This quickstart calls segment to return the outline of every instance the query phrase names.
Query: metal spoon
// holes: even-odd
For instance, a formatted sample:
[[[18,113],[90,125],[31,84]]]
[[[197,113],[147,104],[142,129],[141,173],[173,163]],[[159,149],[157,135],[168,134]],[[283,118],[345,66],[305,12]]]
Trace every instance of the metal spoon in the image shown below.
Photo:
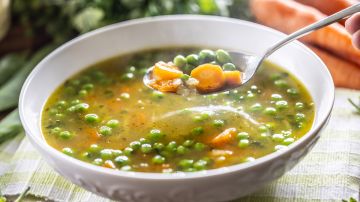
[[[355,13],[360,12],[360,3],[357,4],[350,7],[340,11],[317,22],[303,28],[289,35],[266,50],[263,54],[259,55],[252,55],[246,54],[239,52],[229,52],[235,65],[244,75],[242,84],[244,84],[250,80],[254,75],[260,66],[263,61],[273,53],[280,48],[291,42],[312,32],[331,24],[349,16]],[[151,67],[144,77],[144,83],[149,87],[148,85],[150,81],[152,71]],[[211,93],[218,93],[222,91],[227,91],[232,88],[236,88],[240,86],[236,86],[234,87],[230,87]]]

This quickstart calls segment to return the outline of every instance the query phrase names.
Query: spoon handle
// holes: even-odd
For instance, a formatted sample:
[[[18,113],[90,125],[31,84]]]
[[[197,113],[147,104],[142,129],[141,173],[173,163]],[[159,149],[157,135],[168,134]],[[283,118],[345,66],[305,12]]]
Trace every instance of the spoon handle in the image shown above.
[[[282,40],[277,43],[267,50],[262,59],[264,59],[283,46],[307,34],[317,30],[331,24],[351,15],[357,12],[360,12],[360,3],[359,3],[352,6],[338,12],[319,21],[303,28],[289,35],[289,36]]]

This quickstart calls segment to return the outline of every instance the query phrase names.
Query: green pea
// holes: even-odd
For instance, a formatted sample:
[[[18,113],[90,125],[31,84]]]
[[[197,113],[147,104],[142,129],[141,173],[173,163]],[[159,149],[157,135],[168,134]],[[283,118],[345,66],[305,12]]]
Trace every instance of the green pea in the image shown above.
[[[121,169],[123,171],[131,171],[132,169],[132,167],[128,165],[124,165],[126,166],[122,166]]]
[[[130,72],[134,72],[132,73],[136,72],[136,67],[134,66],[132,66],[128,68],[127,71]]]
[[[115,163],[121,166],[128,165],[130,162],[130,160],[127,156],[123,155],[121,156],[119,156],[114,159]]]
[[[101,158],[97,158],[93,160],[92,164],[99,166],[101,166],[103,164],[103,160]]]
[[[102,149],[96,144],[91,144],[88,150],[89,152],[96,153],[100,151]]]
[[[238,144],[238,145],[240,148],[244,148],[248,147],[250,142],[249,141],[248,139],[241,139]]]
[[[272,136],[272,140],[276,142],[283,142],[284,138],[285,137],[281,134],[273,134]]]
[[[155,149],[159,151],[160,151],[165,147],[163,143],[157,142],[156,143],[155,142],[153,146],[154,148]]]
[[[225,125],[225,121],[220,119],[217,119],[213,121],[213,125],[216,127],[221,127]]]
[[[174,59],[173,61],[174,65],[180,68],[182,68],[186,66],[187,62],[187,61],[185,57],[181,55],[177,55]]]
[[[227,51],[220,49],[216,51],[216,58],[217,62],[221,63],[219,64],[231,63],[232,61],[230,54]]]
[[[276,108],[277,109],[281,110],[289,108],[288,107],[288,102],[283,100],[279,101],[278,100],[275,104]]]
[[[106,76],[105,73],[99,70],[95,70],[97,71],[92,72],[92,75],[96,80],[104,78]]]
[[[274,73],[270,75],[270,79],[274,81],[282,78],[281,74],[277,73]]]
[[[101,126],[99,130],[99,133],[102,135],[106,136],[111,134],[112,132],[112,128],[111,128],[107,126]]]
[[[75,112],[76,111],[76,107],[74,106],[70,106],[72,107],[67,108],[67,112]]]
[[[216,59],[216,55],[215,55],[214,51],[205,49],[206,50],[201,50],[199,53],[199,59],[202,63],[206,63],[214,61]]]
[[[141,144],[151,143],[150,142],[148,139],[144,138],[140,138],[139,140]]]
[[[189,168],[193,166],[194,161],[190,159],[184,159],[180,160],[178,164],[181,168],[186,169],[184,168]]]
[[[195,128],[191,131],[192,136],[193,135],[199,135],[203,133],[204,133],[204,129],[201,127],[197,127]]]
[[[194,168],[190,168],[192,167],[183,169],[184,172],[194,172],[197,170]]]
[[[185,81],[189,80],[190,76],[186,74],[182,74],[180,78]]]
[[[267,115],[271,115],[272,116],[277,114],[277,110],[274,108],[272,107],[268,107],[264,109],[263,113]]]
[[[193,164],[193,167],[197,170],[205,170],[207,166],[208,162],[204,160],[201,159],[197,161]]]
[[[58,110],[53,108],[54,109],[50,109],[49,112],[50,115],[54,115],[58,113],[59,111]]]
[[[72,101],[71,104],[71,105],[75,105],[80,104],[81,101],[78,99],[76,99]]]
[[[179,154],[184,154],[189,150],[187,148],[181,145],[177,147],[176,152]]]
[[[58,119],[62,119],[66,116],[65,115],[61,113],[57,113],[56,115],[55,113],[55,117]]]
[[[155,164],[161,164],[165,162],[165,157],[164,157],[160,155],[156,155],[152,158],[152,162]]]
[[[164,93],[163,93],[159,91],[153,91],[152,93],[152,97],[156,99],[160,99],[164,97]]]
[[[118,120],[114,119],[110,120],[106,123],[106,127],[107,126],[111,128],[115,128],[118,127],[120,122]]]
[[[192,140],[185,140],[183,144],[182,145],[186,147],[191,147],[194,143],[194,141]]]
[[[295,122],[299,123],[300,122],[304,121],[305,119],[305,114],[301,113],[296,113],[295,116]]]
[[[283,99],[281,98],[283,97],[279,94],[272,94],[271,96],[271,100],[276,101]]]
[[[299,94],[298,90],[295,88],[289,88],[288,90],[287,88],[287,93],[290,95],[295,96]]]
[[[276,145],[275,147],[275,151],[278,151],[283,150],[287,148],[287,146],[283,145]]]
[[[264,132],[262,133],[267,132],[268,132],[269,129],[268,128],[266,125],[262,125],[258,127],[259,132]]]
[[[134,149],[130,147],[126,147],[124,150],[124,154],[128,156],[132,154],[133,154],[134,150]]]
[[[123,154],[124,153],[120,150],[112,150],[112,154],[115,158],[116,157]]]
[[[88,93],[88,91],[86,90],[80,90],[78,94],[80,97],[85,97]]]
[[[83,152],[81,155],[82,160],[83,159],[87,159],[91,157],[91,154],[88,152]]]
[[[60,133],[61,132],[61,128],[60,127],[56,127],[50,130],[51,135],[52,134],[55,134],[56,135]]]
[[[244,159],[244,162],[251,162],[255,161],[255,158],[251,157],[248,157]]]
[[[172,141],[168,143],[166,147],[166,148],[168,151],[172,151],[172,152],[176,151],[177,147],[177,143],[174,141]]]
[[[100,121],[98,120],[100,120],[98,115],[96,114],[86,114],[85,117],[85,121],[88,123],[96,123]]]
[[[195,143],[194,148],[195,150],[199,151],[203,151],[204,150],[206,146],[202,143],[198,142],[199,143]]]
[[[288,83],[284,80],[281,79],[279,80],[274,81],[275,86],[282,88],[284,88],[288,87]]]
[[[113,158],[113,153],[111,149],[104,149],[100,151],[100,155],[102,159],[106,159],[105,160]]]
[[[257,103],[253,104],[252,107],[251,105],[249,110],[252,112],[258,112],[264,109],[263,108],[263,107],[260,103]]]
[[[296,102],[295,104],[295,108],[296,110],[300,110],[304,109],[304,104],[301,102]]]
[[[67,102],[63,100],[59,101],[56,103],[56,105],[59,109],[63,109],[67,106]]]
[[[80,112],[84,112],[90,107],[89,104],[85,103],[80,103],[76,105],[75,106],[75,111]]]
[[[71,148],[67,147],[66,147],[62,149],[62,153],[63,153],[69,156],[73,156],[74,154],[73,150]]]
[[[289,145],[293,143],[294,141],[295,143],[295,139],[290,137],[285,139],[284,138],[283,144],[285,145]]]
[[[255,97],[256,95],[253,93],[248,93],[246,96],[246,98],[251,99]]]
[[[59,137],[62,139],[66,140],[71,138],[72,136],[72,134],[68,131],[63,131],[59,133]]]
[[[152,150],[152,145],[150,144],[142,144],[140,150],[142,150],[140,151],[144,153],[148,153],[152,152],[153,148]]]
[[[130,94],[128,93],[121,93],[120,96],[120,98],[125,99],[125,100],[130,99]]]
[[[126,73],[122,75],[121,79],[126,81],[130,80],[134,78],[134,74],[130,72],[131,73]]]
[[[94,87],[94,85],[90,83],[84,85],[83,84],[82,89],[89,91],[93,89]]]
[[[77,79],[74,79],[70,81],[70,84],[76,86],[80,85],[81,83],[81,81]]]
[[[227,63],[223,65],[222,68],[224,71],[232,71],[237,70],[235,65],[232,63]]]
[[[258,92],[259,90],[257,86],[256,85],[252,85],[250,88],[251,91],[254,92]]]
[[[196,66],[199,65],[199,59],[198,55],[194,54],[190,54],[192,55],[188,55],[186,58],[187,63],[190,65]]]
[[[247,139],[249,139],[249,134],[246,132],[239,132],[236,137],[237,137],[238,140]]]
[[[129,144],[132,149],[136,150],[140,148],[141,147],[141,143],[138,141],[134,141]]]
[[[158,140],[164,137],[164,134],[158,129],[153,129],[150,131],[149,138],[150,139],[154,141]]]

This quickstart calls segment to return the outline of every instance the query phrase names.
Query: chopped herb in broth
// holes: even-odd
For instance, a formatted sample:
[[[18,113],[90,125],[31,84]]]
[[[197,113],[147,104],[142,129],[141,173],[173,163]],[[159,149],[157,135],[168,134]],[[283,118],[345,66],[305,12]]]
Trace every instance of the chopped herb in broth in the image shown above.
[[[303,136],[312,126],[314,115],[314,108],[312,100],[308,92],[298,80],[286,71],[268,62],[264,63],[253,79],[237,90],[215,94],[182,96],[153,90],[142,84],[145,70],[159,60],[170,61],[177,55],[187,55],[199,52],[197,48],[169,48],[151,50],[115,57],[96,64],[70,78],[51,95],[44,108],[42,116],[42,130],[47,143],[58,150],[72,157],[100,166],[127,171],[152,172],[190,172],[217,168],[251,161],[286,147]]]

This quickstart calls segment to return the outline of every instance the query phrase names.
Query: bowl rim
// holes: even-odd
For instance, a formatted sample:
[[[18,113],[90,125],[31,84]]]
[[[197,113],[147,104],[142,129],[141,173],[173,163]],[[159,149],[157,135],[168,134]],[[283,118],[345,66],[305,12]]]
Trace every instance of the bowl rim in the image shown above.
[[[252,22],[227,17],[215,16],[193,15],[166,15],[164,16],[149,17],[130,20],[109,25],[92,31],[79,36],[63,44],[48,55],[39,63],[36,66],[27,78],[22,87],[19,100],[19,113],[21,121],[26,133],[32,143],[43,150],[48,152],[52,158],[56,157],[88,171],[111,175],[115,177],[120,177],[132,179],[157,180],[195,179],[223,175],[246,170],[263,165],[269,162],[296,151],[300,145],[306,141],[314,138],[319,131],[326,123],[333,108],[335,96],[335,89],[334,85],[329,85],[330,95],[328,97],[331,101],[326,109],[326,116],[315,125],[303,136],[292,144],[285,150],[274,152],[259,158],[252,162],[237,164],[220,168],[188,173],[183,172],[175,173],[152,173],[129,171],[114,170],[90,164],[64,154],[47,144],[45,140],[40,138],[40,136],[32,134],[24,111],[26,105],[24,96],[37,73],[43,69],[45,64],[59,53],[65,50],[69,47],[86,38],[116,29],[129,26],[145,24],[154,22],[169,21],[174,21],[178,20],[185,21],[200,20],[239,24],[269,32],[275,35],[286,37],[286,34],[265,26]],[[325,64],[316,54],[303,44],[298,41],[294,41],[295,44],[320,63],[325,70],[325,76],[333,82],[331,75]]]

